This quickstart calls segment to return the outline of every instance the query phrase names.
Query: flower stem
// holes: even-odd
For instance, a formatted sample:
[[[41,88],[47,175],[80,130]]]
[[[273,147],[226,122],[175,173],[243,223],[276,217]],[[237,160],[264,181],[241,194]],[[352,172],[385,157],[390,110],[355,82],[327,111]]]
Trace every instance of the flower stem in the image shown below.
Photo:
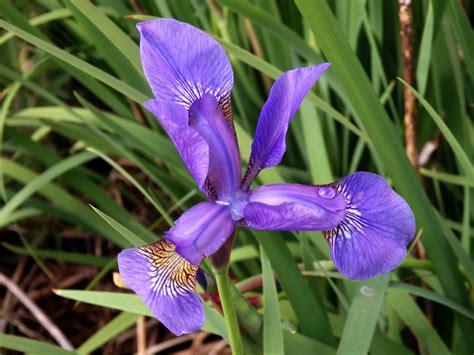
[[[229,285],[228,269],[226,268],[216,273],[216,280],[220,299],[224,314],[229,340],[233,355],[242,355],[244,354],[240,331],[236,314],[232,301],[231,296]]]

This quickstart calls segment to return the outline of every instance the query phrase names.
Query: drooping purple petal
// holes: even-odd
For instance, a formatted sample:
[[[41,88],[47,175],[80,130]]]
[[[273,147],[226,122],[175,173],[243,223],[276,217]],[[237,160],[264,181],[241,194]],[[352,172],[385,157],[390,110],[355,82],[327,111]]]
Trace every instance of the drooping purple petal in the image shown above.
[[[229,206],[220,204],[210,201],[205,201],[194,206],[188,210],[177,220],[175,225],[165,234],[164,238],[176,245],[176,252],[193,264],[199,264],[203,257],[211,255],[219,249],[232,234],[236,223],[232,220]]]
[[[241,184],[241,169],[240,156],[236,137],[231,123],[224,118],[222,113],[215,98],[207,94],[190,106],[189,114],[189,123],[190,127],[198,132],[205,140],[209,148],[209,167],[208,178],[216,188],[216,198],[221,198],[235,192]]]
[[[239,223],[244,226],[261,230],[304,231],[312,230],[323,231],[337,226],[343,219],[345,215],[346,203],[344,196],[331,187],[323,187],[294,184],[274,184],[260,187],[250,192],[248,202],[243,212],[243,218]]]
[[[286,149],[285,138],[289,123],[306,95],[314,84],[329,66],[329,62],[315,66],[300,68],[286,72],[277,79],[273,85],[268,98],[262,109],[256,130],[246,174],[244,178],[243,188],[246,189],[262,169],[277,165],[280,161]]]
[[[205,184],[209,169],[209,147],[205,139],[195,130],[188,126],[188,112],[183,106],[170,102],[153,99],[146,102],[145,107],[156,116],[166,130],[177,149],[186,166],[197,183],[200,190],[205,192],[209,187]]]
[[[188,108],[198,99],[207,93],[215,97],[221,105],[230,98],[230,92],[233,85],[233,72],[228,58],[221,46],[210,36],[204,32],[188,24],[171,19],[149,20],[138,24],[137,27],[141,35],[140,46],[141,61],[147,79],[156,98],[160,100],[172,101],[183,105]]]
[[[178,336],[183,334],[190,333],[200,330],[203,325],[205,317],[201,301],[194,291],[198,266],[191,264],[175,252],[175,246],[164,239],[144,247],[125,249],[118,256],[118,264],[121,277],[127,286],[137,293],[154,315],[172,332]]]
[[[338,227],[326,232],[326,238],[330,245],[331,255],[336,266],[340,272],[349,278],[359,280],[367,278],[390,271],[400,264],[406,253],[407,246],[413,238],[415,233],[415,222],[413,214],[406,201],[391,188],[383,178],[375,174],[363,172],[353,174],[338,181],[334,185],[338,192],[344,195],[347,201],[346,216],[344,220]]]

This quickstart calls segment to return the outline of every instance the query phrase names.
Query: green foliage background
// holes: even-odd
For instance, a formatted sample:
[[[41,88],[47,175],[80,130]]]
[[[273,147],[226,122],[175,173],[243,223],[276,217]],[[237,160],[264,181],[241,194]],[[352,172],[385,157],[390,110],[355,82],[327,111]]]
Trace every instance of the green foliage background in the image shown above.
[[[54,221],[76,227],[121,248],[142,245],[157,239],[180,213],[202,199],[164,130],[141,105],[151,94],[141,70],[135,22],[154,17],[171,17],[194,25],[213,35],[229,53],[236,76],[232,97],[235,120],[243,159],[247,159],[260,108],[268,93],[270,80],[291,68],[328,61],[333,65],[306,99],[290,127],[285,158],[281,166],[261,173],[259,183],[289,182],[327,183],[358,170],[374,171],[386,177],[413,208],[417,222],[418,236],[426,251],[426,260],[408,255],[400,267],[392,273],[361,282],[348,281],[338,274],[329,258],[327,245],[320,233],[255,233],[240,229],[234,248],[231,267],[236,287],[233,293],[247,353],[288,354],[406,354],[469,354],[474,351],[473,264],[474,208],[473,127],[474,37],[468,16],[474,9],[473,1],[441,0],[413,1],[416,73],[419,151],[440,133],[440,144],[417,175],[405,156],[403,145],[403,83],[397,79],[402,70],[397,1],[373,0],[303,0],[289,1],[267,0],[168,1],[56,0],[0,1],[0,75],[2,106],[0,113],[0,188],[3,206],[0,211],[0,227],[18,231],[18,244],[6,246],[0,263],[15,264],[20,254],[28,254],[48,273],[41,260],[54,259],[103,268],[86,290],[58,290],[63,297],[120,310],[120,314],[77,348],[76,353],[90,353],[130,327],[140,315],[150,313],[135,295],[91,290],[116,270],[115,254],[99,257],[69,250],[55,233],[43,235],[21,227],[33,220],[43,224]],[[20,336],[13,326],[11,334],[0,334],[0,347],[35,353],[65,352],[58,347]],[[227,338],[223,318],[210,303],[206,303],[206,331]],[[120,205],[109,193],[111,168],[131,184],[119,191],[125,200],[143,202]],[[242,293],[236,289],[245,289],[259,279],[264,286]],[[247,296],[258,296],[260,307],[249,304]],[[147,208],[147,218],[138,220],[137,211]],[[279,282],[274,286],[273,271]]]

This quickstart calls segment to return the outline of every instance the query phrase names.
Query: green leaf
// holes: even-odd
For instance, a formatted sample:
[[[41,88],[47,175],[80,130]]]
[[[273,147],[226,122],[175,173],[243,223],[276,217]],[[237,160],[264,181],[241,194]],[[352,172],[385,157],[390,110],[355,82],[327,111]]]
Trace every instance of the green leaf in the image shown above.
[[[272,268],[270,262],[262,247],[261,249],[262,274],[263,276],[263,300],[264,304],[263,333],[263,348],[265,354],[284,354],[284,346],[278,297]]]
[[[448,298],[430,290],[410,284],[398,282],[390,283],[390,288],[394,288],[398,290],[403,290],[409,293],[438,303],[446,306],[458,312],[471,319],[474,319],[474,313],[465,307],[453,301]]]
[[[81,201],[71,195],[63,189],[51,183],[47,183],[42,188],[38,190],[38,193],[44,196],[53,202],[54,206],[61,209],[62,213],[68,217],[70,221],[83,226],[114,242],[119,246],[124,247],[130,246],[130,244],[88,207],[84,205]],[[16,163],[6,159],[0,158],[0,164],[1,164],[5,175],[26,185],[35,179],[37,176],[34,172]]]
[[[285,350],[285,354],[289,355],[300,354],[307,354],[330,355],[335,355],[337,350],[323,343],[316,341],[313,339],[302,335],[298,333],[289,332],[288,330],[283,331]]]
[[[134,178],[124,169],[121,166],[101,152],[93,148],[89,148],[90,151],[104,160],[109,164],[122,175],[138,189],[143,195],[161,214],[166,221],[171,227],[173,225],[173,221],[159,201],[154,197]]]
[[[388,303],[402,319],[404,323],[408,325],[416,335],[418,340],[422,343],[423,347],[422,349],[432,354],[450,354],[449,350],[441,339],[417,305],[416,303],[405,291],[393,289],[388,289],[386,299]]]
[[[0,228],[4,227],[11,224],[18,222],[24,219],[28,219],[29,218],[38,216],[42,214],[41,210],[34,208],[26,207],[24,208],[18,209],[14,211],[0,221]]]
[[[301,274],[282,237],[269,232],[258,231],[260,232],[254,232],[257,237],[258,242],[262,245],[271,262],[274,269],[278,275],[280,283],[288,298],[298,318],[301,329],[303,334],[328,345],[335,344],[330,327],[326,312],[322,305],[318,304],[313,295],[308,283]],[[311,312],[307,312],[310,308]]]
[[[384,274],[359,283],[350,308],[338,348],[338,354],[366,354],[370,347],[384,297],[385,292],[389,279],[389,274]]]
[[[48,250],[38,249],[34,248],[33,251],[37,257],[54,259],[58,261],[74,263],[84,265],[89,265],[93,266],[104,267],[110,262],[110,258],[103,257],[90,255],[79,253],[62,251],[58,250]],[[7,243],[3,243],[2,245],[13,252],[22,255],[29,255],[28,249],[21,247],[15,246]]]
[[[140,104],[146,101],[149,97],[120,80],[92,65],[45,41],[3,20],[0,20],[0,27],[1,27],[13,33],[19,37],[43,50],[49,54],[80,70],[94,78],[108,85],[129,98]]]
[[[17,351],[25,353],[35,354],[54,355],[58,354],[59,355],[75,354],[75,352],[65,350],[57,346],[37,340],[33,340],[25,337],[4,334],[0,334],[0,348],[3,348]]]
[[[104,344],[123,332],[134,324],[140,316],[136,314],[126,312],[122,312],[84,342],[77,350],[77,354],[89,354],[96,350]]]
[[[434,31],[434,15],[433,6],[430,0],[428,6],[428,11],[426,17],[422,35],[416,68],[416,80],[418,89],[422,96],[424,95],[427,85],[431,59],[432,44]]]
[[[260,26],[263,26],[273,32],[276,37],[280,40],[284,40],[286,45],[291,48],[311,62],[316,63],[322,62],[323,58],[316,52],[296,33],[286,26],[274,16],[273,16],[266,11],[256,6],[249,2],[234,0],[218,0],[222,5],[250,19]]]
[[[462,167],[466,175],[471,178],[474,178],[474,167],[469,158],[467,153],[462,149],[461,144],[457,140],[451,131],[440,116],[436,112],[433,108],[422,96],[422,95],[405,81],[399,78],[400,81],[410,89],[410,90],[420,102],[429,114],[440,130],[448,144],[449,144],[454,153]]]
[[[90,207],[104,220],[113,228],[119,233],[135,247],[140,247],[147,243],[151,242],[146,240],[145,240],[138,236],[134,233],[112,218],[103,212],[93,206]]]
[[[76,8],[82,12],[91,22],[95,26],[97,30],[102,32],[108,39],[135,68],[140,74],[142,69],[140,60],[139,51],[137,44],[112,21],[105,15],[102,9],[95,6],[89,1],[81,1],[73,0],[72,2]]]
[[[31,196],[45,185],[56,178],[69,170],[73,169],[95,158],[94,155],[89,152],[82,152],[67,158],[47,170],[33,180],[8,201],[0,211],[0,224],[17,208]]]
[[[120,77],[132,87],[136,88],[150,96],[151,92],[143,76],[140,63],[138,46],[116,25],[104,14],[100,8],[96,7],[87,0],[85,1],[78,1],[66,2],[66,6],[68,6],[73,14],[82,30],[95,45],[98,51]]]
[[[29,21],[32,26],[39,26],[54,21],[66,18],[71,16],[71,12],[67,9],[57,9],[34,17]],[[15,36],[11,33],[6,33],[0,37],[0,46],[2,45]]]
[[[434,170],[430,170],[423,168],[420,169],[420,174],[424,176],[429,177],[433,179],[438,180],[445,183],[463,186],[470,187],[474,187],[474,180],[470,179],[466,177],[452,174],[445,173]]]
[[[448,228],[447,228],[446,224],[441,222],[442,224],[444,233],[447,240],[453,251],[456,255],[460,263],[463,267],[466,273],[468,279],[473,286],[474,284],[474,262],[472,258],[465,249],[464,249],[459,240],[453,232]],[[442,221],[441,217],[439,215],[438,218]]]
[[[467,70],[470,76],[472,82],[474,82],[474,34],[469,19],[462,6],[460,2],[455,0],[449,0],[448,14],[449,14],[454,31],[462,49]]]

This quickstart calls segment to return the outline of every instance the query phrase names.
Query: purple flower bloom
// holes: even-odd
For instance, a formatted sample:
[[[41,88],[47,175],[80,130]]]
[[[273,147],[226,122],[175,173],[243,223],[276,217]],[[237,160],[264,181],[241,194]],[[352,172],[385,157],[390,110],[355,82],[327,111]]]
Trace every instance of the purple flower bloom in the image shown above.
[[[414,217],[407,203],[380,176],[370,173],[358,172],[326,186],[308,186],[296,184],[272,184],[249,190],[250,185],[261,170],[279,164],[285,151],[285,137],[289,123],[308,91],[328,67],[328,63],[288,71],[276,80],[260,115],[246,173],[242,176],[239,148],[234,128],[230,100],[233,83],[233,74],[229,60],[220,45],[207,34],[187,24],[168,19],[143,22],[137,26],[141,35],[140,49],[143,68],[155,98],[145,103],[145,107],[158,118],[174,143],[187,167],[203,193],[207,195],[208,201],[197,204],[182,215],[160,241],[145,247],[126,249],[118,255],[120,272],[125,283],[140,296],[158,319],[177,335],[199,330],[205,320],[202,305],[194,290],[198,267],[203,258],[214,254],[239,227],[267,230],[298,231],[323,231],[330,246],[332,259],[340,272],[350,278],[359,280],[390,271],[400,263],[415,232]]]

